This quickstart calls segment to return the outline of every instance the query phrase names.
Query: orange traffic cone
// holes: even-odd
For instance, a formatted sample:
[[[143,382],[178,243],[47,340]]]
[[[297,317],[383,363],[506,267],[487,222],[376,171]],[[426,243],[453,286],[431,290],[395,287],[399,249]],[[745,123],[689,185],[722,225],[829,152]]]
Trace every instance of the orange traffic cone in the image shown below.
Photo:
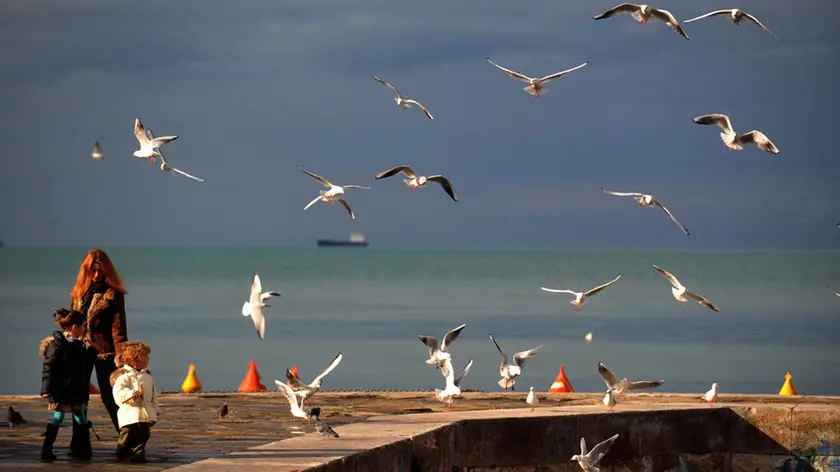
[[[561,364],[559,372],[554,382],[549,389],[549,393],[573,393],[574,389],[567,378],[564,371],[564,365]]]
[[[100,394],[100,392],[92,383],[89,383],[89,394]]]
[[[294,377],[294,378],[299,379],[298,374],[298,370],[295,364],[290,370],[289,368],[289,370]],[[287,380],[286,384],[291,387],[290,381],[289,383]]]
[[[194,364],[190,364],[188,368],[188,372],[183,383],[181,387],[183,393],[191,393],[198,392],[203,388],[196,374],[196,369]]]
[[[254,361],[249,362],[249,369],[238,390],[240,392],[249,392],[266,391],[266,386],[260,383],[260,376],[256,368],[258,364]]]

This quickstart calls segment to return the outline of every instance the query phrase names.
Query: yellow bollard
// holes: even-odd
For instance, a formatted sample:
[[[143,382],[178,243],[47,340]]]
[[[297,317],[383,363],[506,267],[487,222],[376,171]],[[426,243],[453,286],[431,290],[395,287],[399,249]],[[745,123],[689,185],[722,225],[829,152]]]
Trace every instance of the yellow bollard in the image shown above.
[[[792,376],[788,370],[785,376],[785,381],[782,387],[779,392],[779,396],[783,396],[798,395],[791,381]]]
[[[195,372],[195,364],[190,364],[187,375],[181,387],[183,393],[191,393],[200,391],[203,388]]]

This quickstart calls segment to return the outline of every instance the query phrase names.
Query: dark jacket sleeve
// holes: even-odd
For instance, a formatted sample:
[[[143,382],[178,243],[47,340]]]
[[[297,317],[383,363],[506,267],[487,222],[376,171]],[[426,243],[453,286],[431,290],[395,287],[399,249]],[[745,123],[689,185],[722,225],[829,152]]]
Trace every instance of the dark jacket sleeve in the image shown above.
[[[129,339],[127,339],[127,330],[125,306],[125,299],[123,294],[118,293],[114,301],[114,307],[115,311],[113,319],[112,330],[112,336],[114,344],[114,352],[117,353],[121,352],[122,344]]]
[[[48,394],[52,395],[52,390],[54,377],[57,373],[58,365],[58,346],[56,342],[53,341],[48,344],[44,355],[41,394]]]

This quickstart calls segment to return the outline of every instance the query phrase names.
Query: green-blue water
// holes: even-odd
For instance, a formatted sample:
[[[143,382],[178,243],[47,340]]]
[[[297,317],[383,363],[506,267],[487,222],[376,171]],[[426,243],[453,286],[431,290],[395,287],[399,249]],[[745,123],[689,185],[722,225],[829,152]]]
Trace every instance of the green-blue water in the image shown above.
[[[451,349],[458,370],[472,357],[476,362],[462,387],[497,391],[499,357],[487,335],[492,333],[509,354],[544,343],[542,352],[528,361],[516,390],[547,390],[562,363],[576,391],[603,391],[605,387],[597,372],[597,362],[604,361],[617,375],[636,380],[666,379],[662,391],[703,393],[716,381],[724,392],[777,393],[789,369],[798,390],[805,394],[840,394],[840,298],[826,289],[826,283],[840,287],[840,252],[469,251],[406,251],[369,248],[107,248],[127,285],[128,335],[152,345],[152,368],[160,389],[178,389],[190,363],[196,364],[199,377],[207,390],[236,389],[247,371],[248,361],[257,360],[264,384],[270,387],[294,363],[308,382],[339,352],[345,353],[343,363],[325,379],[324,388],[443,388],[443,376],[425,362],[428,352],[416,335],[439,336],[463,322],[468,325]],[[54,329],[52,311],[66,305],[77,269],[88,248],[0,248],[0,359],[0,393],[37,394],[41,368],[36,345]],[[265,289],[282,293],[266,311],[266,340],[258,340],[251,321],[240,314],[253,273],[259,273]],[[664,268],[723,309],[719,314],[694,303],[676,305],[668,282],[651,268],[652,263]],[[571,296],[542,292],[540,286],[586,290],[610,280],[620,273],[624,276],[576,312],[569,303]],[[590,330],[595,338],[589,344],[583,338]]]

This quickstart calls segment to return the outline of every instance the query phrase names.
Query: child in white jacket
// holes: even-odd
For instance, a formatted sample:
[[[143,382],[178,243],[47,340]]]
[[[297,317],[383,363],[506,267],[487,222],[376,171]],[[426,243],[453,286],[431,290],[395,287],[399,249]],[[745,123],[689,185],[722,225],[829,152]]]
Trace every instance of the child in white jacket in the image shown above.
[[[122,343],[120,351],[114,359],[119,368],[110,375],[114,399],[118,406],[117,414],[120,430],[120,434],[116,452],[118,460],[128,460],[133,463],[145,463],[145,446],[150,436],[150,429],[157,421],[160,411],[157,401],[154,379],[148,370],[150,347],[140,342],[130,341]]]

